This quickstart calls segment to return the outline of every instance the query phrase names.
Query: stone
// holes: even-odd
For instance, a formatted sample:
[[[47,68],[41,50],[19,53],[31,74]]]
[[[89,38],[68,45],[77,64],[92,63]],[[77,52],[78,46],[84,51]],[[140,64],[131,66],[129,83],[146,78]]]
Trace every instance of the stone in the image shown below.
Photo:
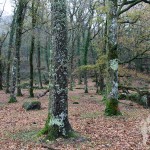
[[[25,110],[29,111],[30,110],[40,110],[41,108],[41,102],[37,101],[33,101],[29,102],[25,102],[22,106]]]

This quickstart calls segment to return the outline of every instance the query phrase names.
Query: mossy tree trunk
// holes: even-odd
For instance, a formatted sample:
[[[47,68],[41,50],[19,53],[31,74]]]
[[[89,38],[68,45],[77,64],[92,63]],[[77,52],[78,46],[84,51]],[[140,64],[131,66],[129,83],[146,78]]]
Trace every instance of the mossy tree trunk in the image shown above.
[[[78,67],[82,66],[81,65],[81,55],[80,44],[81,36],[80,31],[78,28],[77,40],[77,49],[78,63]],[[78,83],[79,85],[82,84],[82,76],[81,72],[79,72],[78,79]],[[81,27],[77,27],[79,28]]]
[[[43,5],[41,6],[42,8],[41,9],[39,8],[37,11],[37,15],[42,17],[40,18],[39,16],[37,19],[37,28],[38,26],[37,32],[38,36],[37,34],[37,66],[38,72],[39,84],[39,88],[43,88],[42,82],[41,69],[41,26],[40,28],[42,21],[43,23],[43,17],[44,13],[43,15],[44,9]],[[38,5],[39,5],[40,0],[39,0]]]
[[[91,26],[88,27],[86,42],[85,43],[84,52],[83,65],[87,65],[87,60],[88,52],[90,44],[90,32]],[[87,72],[85,69],[84,74],[84,85],[85,85],[84,89],[85,91],[83,92],[88,93],[88,83],[87,76]]]
[[[15,31],[15,57],[13,61],[12,70],[12,79],[11,86],[10,101],[8,102],[15,102],[16,100],[15,92],[16,86],[16,81],[17,83],[17,96],[22,96],[20,84],[20,52],[21,42],[23,26],[23,23],[25,15],[28,2],[29,1],[23,0],[19,0],[21,1],[18,1],[16,13]]]
[[[108,57],[107,72],[107,90],[106,88],[107,95],[107,99],[105,111],[105,114],[110,116],[112,115],[116,115],[120,114],[120,112],[118,106],[118,62],[117,45],[117,30],[118,26],[117,21],[117,0],[108,0],[107,3],[108,10],[107,17],[107,53]]]
[[[38,37],[37,50],[37,66],[38,72],[39,84],[39,88],[42,88],[43,87],[42,84],[41,69],[41,49],[40,45],[41,47],[40,38],[40,30],[38,27]]]
[[[8,48],[7,57],[7,61],[6,76],[6,88],[5,92],[8,93],[10,93],[9,89],[10,85],[10,70],[11,60],[11,56],[13,49],[14,36],[15,32],[15,24],[16,12],[14,12],[14,14],[10,29],[9,45]]]
[[[74,31],[72,31],[71,40],[71,46],[70,59],[70,85],[69,89],[72,91],[73,91],[74,81],[73,74],[74,62],[75,48],[75,40],[74,33],[75,35]],[[72,26],[73,28],[73,25]]]
[[[17,102],[16,95],[15,94],[16,84],[16,80],[17,76],[16,78],[17,68],[17,60],[18,59],[14,58],[12,66],[12,70],[11,83],[10,92],[10,96],[9,103],[12,103]]]
[[[67,70],[68,64],[67,60],[68,55],[67,46],[67,26],[66,5],[66,0],[52,0],[51,3],[51,10],[52,16],[51,20],[52,34],[52,50],[50,53],[50,79],[49,77],[50,83],[50,89],[49,96],[50,102],[48,120],[46,121],[47,137],[50,140],[57,139],[55,138],[61,137],[65,137],[65,138],[69,137],[71,132],[72,132],[72,129],[68,120],[68,68]]]
[[[36,21],[37,9],[35,4],[36,4],[35,0],[32,0],[32,8],[31,12],[32,22],[32,32],[31,41],[30,54],[29,58],[30,68],[30,81],[29,85],[30,83],[29,91],[30,97],[34,97],[33,88],[34,73],[33,61],[33,57],[35,49],[35,33]]]
[[[0,90],[2,90],[3,89],[2,84],[2,61],[1,48],[2,50],[1,45],[1,40],[0,42]]]
[[[3,68],[2,55],[2,48],[5,41],[7,37],[8,33],[7,31],[7,34],[5,34],[1,35],[0,40],[0,90],[4,89],[3,88],[3,84],[2,86],[3,80],[3,73],[4,71],[3,70],[4,66]]]
[[[22,36],[23,24],[24,19],[27,5],[27,1],[25,0],[20,0],[18,3],[16,15],[16,29],[15,44],[15,55],[17,62],[17,96],[22,96],[20,82],[21,81],[20,76],[20,54],[21,40]]]

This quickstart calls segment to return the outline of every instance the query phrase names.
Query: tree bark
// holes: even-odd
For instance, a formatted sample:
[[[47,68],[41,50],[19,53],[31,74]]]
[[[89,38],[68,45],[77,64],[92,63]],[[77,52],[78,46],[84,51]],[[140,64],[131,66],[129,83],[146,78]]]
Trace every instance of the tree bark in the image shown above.
[[[105,110],[105,114],[110,116],[115,115],[119,115],[120,113],[118,106],[118,61],[117,44],[117,27],[118,29],[117,20],[117,0],[108,0],[107,3],[108,10],[107,17],[107,53],[108,57],[107,70],[107,85],[106,83],[107,101]]]
[[[29,91],[30,97],[34,97],[33,88],[34,73],[33,68],[34,70],[33,65],[33,57],[35,49],[35,32],[36,22],[37,8],[35,8],[35,0],[32,0],[32,15],[31,13],[32,17],[32,30],[31,43],[30,54],[29,58],[30,68],[30,81],[29,85],[30,83]]]
[[[49,88],[50,86],[49,99],[50,102],[49,105],[48,119],[45,126],[47,133],[47,137],[50,141],[59,137],[69,137],[71,132],[72,132],[72,129],[68,120],[68,68],[67,70],[68,66],[67,58],[68,60],[67,39],[67,26],[66,5],[66,0],[52,0],[51,3],[51,8],[52,16],[51,20],[52,34],[52,50],[50,53],[50,83]]]
[[[7,62],[6,77],[6,88],[5,92],[7,93],[11,92],[9,91],[10,83],[10,70],[11,60],[11,56],[13,48],[13,43],[15,31],[15,22],[16,12],[14,12],[13,20],[11,24],[11,30],[10,28],[11,32],[10,30],[9,44],[7,56]]]
[[[12,79],[11,83],[12,81],[11,85],[10,96],[9,103],[12,103],[17,102],[16,95],[15,96],[16,83],[17,78],[16,80],[17,77],[16,75],[17,73],[17,60],[18,59],[14,58],[12,68],[12,76],[11,79]]]
[[[0,46],[0,90],[2,90],[4,88],[2,87],[2,56],[1,56],[1,46]],[[1,42],[1,41],[0,41]],[[0,43],[1,44],[1,43]]]
[[[38,44],[37,49],[37,59],[38,57],[37,64],[38,73],[39,83],[39,88],[42,88],[43,87],[42,84],[41,69],[41,54],[40,41],[40,31],[38,31],[38,42],[37,46]],[[39,30],[39,29],[38,28],[38,30]]]

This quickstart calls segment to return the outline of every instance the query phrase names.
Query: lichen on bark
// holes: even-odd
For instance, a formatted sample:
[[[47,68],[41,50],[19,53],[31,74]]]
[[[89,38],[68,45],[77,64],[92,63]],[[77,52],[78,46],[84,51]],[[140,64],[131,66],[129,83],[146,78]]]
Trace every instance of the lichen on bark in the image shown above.
[[[108,11],[107,16],[107,46],[106,50],[108,58],[107,61],[107,77],[106,94],[106,103],[105,114],[110,116],[115,115],[121,114],[118,105],[118,60],[117,43],[118,43],[117,38],[117,30],[118,26],[117,21],[117,0],[107,0]]]
[[[46,122],[45,127],[41,132],[42,134],[46,134],[46,139],[49,140],[53,140],[57,138],[62,137],[66,138],[70,136],[73,131],[69,122],[68,117],[68,60],[67,39],[67,26],[66,5],[66,1],[64,0],[57,0],[59,1],[52,0],[51,3],[51,22],[52,32],[51,30],[52,36],[51,38],[52,42],[52,48],[50,51],[50,69],[49,76],[50,74],[49,81],[49,103],[48,118]]]

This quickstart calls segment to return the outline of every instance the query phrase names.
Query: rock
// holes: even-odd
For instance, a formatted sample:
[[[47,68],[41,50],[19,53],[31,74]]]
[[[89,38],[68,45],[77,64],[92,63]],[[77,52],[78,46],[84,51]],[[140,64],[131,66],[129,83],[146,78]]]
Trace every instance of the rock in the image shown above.
[[[25,102],[22,106],[24,109],[28,111],[29,110],[37,110],[41,109],[41,102],[37,101],[33,101],[29,102]]]
[[[79,102],[73,102],[73,104],[79,104]]]

